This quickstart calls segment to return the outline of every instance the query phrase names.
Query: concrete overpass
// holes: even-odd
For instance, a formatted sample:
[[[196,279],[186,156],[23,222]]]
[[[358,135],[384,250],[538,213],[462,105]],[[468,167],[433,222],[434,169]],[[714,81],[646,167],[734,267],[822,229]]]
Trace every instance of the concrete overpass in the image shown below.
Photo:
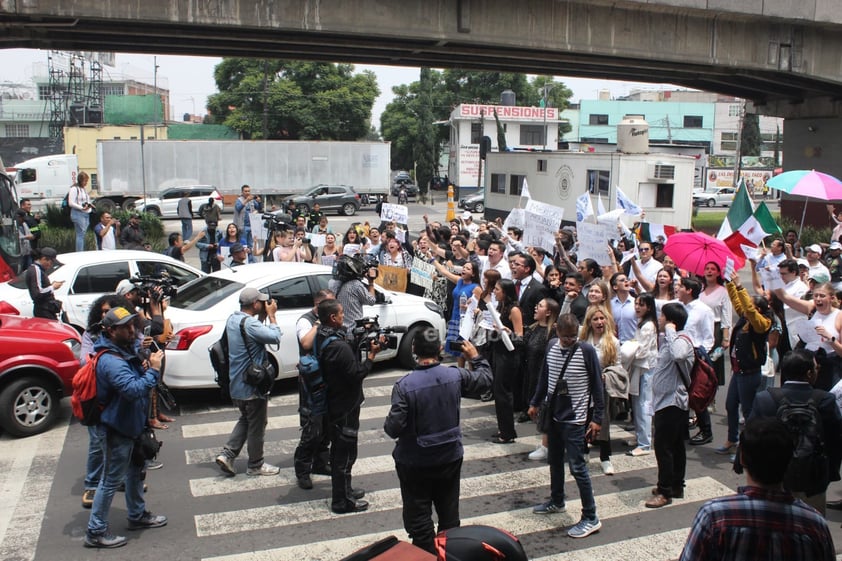
[[[0,0],[0,48],[25,47],[31,48],[225,56],[270,57],[410,66],[452,67],[651,82],[665,82],[738,96],[753,101],[759,112],[787,117],[834,117],[842,115],[842,16],[836,0],[617,0],[202,0]]]

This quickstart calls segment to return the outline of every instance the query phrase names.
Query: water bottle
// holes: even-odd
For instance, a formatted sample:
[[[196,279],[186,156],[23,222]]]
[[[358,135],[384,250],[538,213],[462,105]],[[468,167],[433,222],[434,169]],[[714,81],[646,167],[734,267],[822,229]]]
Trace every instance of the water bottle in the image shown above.
[[[460,313],[460,317],[464,315],[466,310],[467,304],[467,297],[465,293],[461,294],[459,299]]]
[[[712,363],[718,360],[723,356],[724,352],[722,348],[723,347],[717,347],[709,354]]]

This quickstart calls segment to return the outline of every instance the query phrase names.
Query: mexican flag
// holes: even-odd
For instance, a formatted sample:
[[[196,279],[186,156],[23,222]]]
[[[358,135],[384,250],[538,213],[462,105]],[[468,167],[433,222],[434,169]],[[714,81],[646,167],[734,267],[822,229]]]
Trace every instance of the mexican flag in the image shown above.
[[[676,227],[668,225],[645,222],[641,222],[638,231],[638,237],[639,241],[657,242],[665,244],[669,236],[675,234],[677,231]]]
[[[719,232],[717,238],[724,241],[729,248],[738,256],[746,257],[742,247],[745,246],[752,248],[757,247],[765,237],[776,233],[781,234],[780,229],[764,202],[755,209],[744,183],[741,181],[732,205],[730,208]]]

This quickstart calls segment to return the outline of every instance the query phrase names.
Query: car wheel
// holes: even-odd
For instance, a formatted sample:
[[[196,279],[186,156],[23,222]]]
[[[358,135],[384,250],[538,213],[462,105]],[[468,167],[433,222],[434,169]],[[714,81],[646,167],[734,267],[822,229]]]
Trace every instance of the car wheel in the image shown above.
[[[95,201],[95,205],[96,209],[100,212],[108,212],[109,214],[113,214],[117,208],[117,205],[111,199],[107,198],[100,198]]]
[[[135,211],[136,202],[140,199],[134,198],[128,198],[124,200],[122,205],[122,209],[127,212]]]
[[[706,202],[706,206],[709,208],[711,208],[715,206],[715,199],[708,199]]]
[[[482,203],[477,203],[474,207],[474,211],[472,212],[479,213],[483,213],[485,209],[484,204]]]
[[[406,369],[413,369],[417,366],[415,354],[412,351],[412,343],[417,333],[428,326],[416,326],[408,330],[403,336],[400,343],[398,351],[398,360],[402,367]]]
[[[54,389],[47,386],[39,379],[32,377],[24,377],[8,385],[0,394],[0,425],[9,434],[16,437],[30,436],[44,432],[54,423],[58,416],[60,411],[58,395]]]
[[[145,212],[153,216],[160,218],[161,216],[161,212],[159,208],[155,207],[148,207],[142,212]]]
[[[353,216],[356,212],[356,206],[352,203],[345,203],[342,207],[342,213],[347,216]]]
[[[309,213],[310,209],[308,205],[303,203],[297,205],[296,208],[299,213]]]

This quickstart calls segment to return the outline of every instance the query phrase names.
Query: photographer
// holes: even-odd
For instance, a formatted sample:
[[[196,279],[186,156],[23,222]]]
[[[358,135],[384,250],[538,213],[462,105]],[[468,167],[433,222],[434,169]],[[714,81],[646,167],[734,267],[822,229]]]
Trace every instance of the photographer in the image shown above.
[[[351,485],[351,471],[357,455],[360,408],[363,401],[363,380],[370,372],[373,361],[381,348],[379,339],[371,340],[364,360],[361,364],[359,353],[346,339],[343,305],[337,300],[325,299],[318,306],[318,314],[321,325],[317,332],[314,344],[318,347],[328,336],[339,336],[323,348],[320,357],[321,371],[326,384],[329,426],[331,437],[330,455],[332,486],[332,497],[331,508],[334,513],[341,514],[365,511],[368,507],[368,501],[360,500],[365,494],[363,490],[353,489]]]
[[[209,221],[206,228],[203,232],[203,236],[196,241],[196,246],[199,250],[201,270],[206,273],[220,271],[222,258],[219,253],[219,249],[223,236],[217,228],[218,223],[215,221]]]
[[[241,188],[241,196],[236,199],[234,207],[234,222],[244,235],[246,241],[245,246],[250,247],[254,246],[251,229],[250,214],[263,211],[263,206],[260,195],[251,195],[251,189],[249,185],[243,185]],[[253,258],[249,253],[249,262],[254,262]]]
[[[90,215],[93,209],[88,192],[86,188],[89,178],[88,174],[83,171],[78,174],[76,184],[70,187],[68,192],[67,201],[70,208],[70,216],[75,228],[75,251],[84,251],[85,234],[90,225]]]
[[[439,532],[460,525],[459,512],[459,498],[461,469],[463,458],[462,434],[460,428],[460,401],[463,396],[480,394],[491,389],[491,373],[488,361],[482,357],[470,342],[463,340],[461,350],[463,358],[471,362],[472,369],[442,366],[438,361],[442,346],[436,329],[428,328],[418,332],[413,341],[413,351],[417,357],[417,368],[396,382],[392,391],[391,408],[384,425],[385,434],[397,440],[393,455],[401,487],[404,526],[415,546],[433,552],[434,525],[431,517],[433,505],[436,510]]]
[[[356,325],[356,321],[364,317],[363,305],[374,305],[377,301],[374,281],[377,277],[377,266],[369,266],[361,255],[350,257],[343,255],[336,262],[336,276],[330,281],[329,286],[344,309],[344,326],[350,336],[351,332]],[[362,282],[365,277],[366,283]]]

